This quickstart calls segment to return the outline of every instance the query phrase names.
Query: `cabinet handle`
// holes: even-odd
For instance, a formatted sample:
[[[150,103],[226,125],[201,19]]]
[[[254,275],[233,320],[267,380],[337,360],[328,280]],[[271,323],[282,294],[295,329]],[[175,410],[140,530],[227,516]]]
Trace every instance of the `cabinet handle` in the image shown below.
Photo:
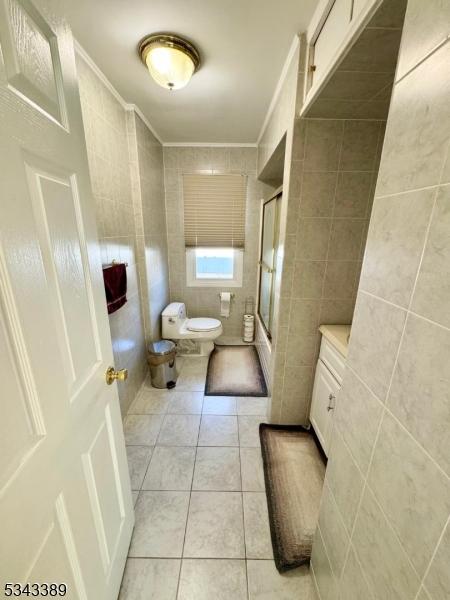
[[[329,396],[329,405],[327,406],[327,410],[329,411],[334,409],[335,407],[334,402],[336,398],[334,394],[330,393]]]

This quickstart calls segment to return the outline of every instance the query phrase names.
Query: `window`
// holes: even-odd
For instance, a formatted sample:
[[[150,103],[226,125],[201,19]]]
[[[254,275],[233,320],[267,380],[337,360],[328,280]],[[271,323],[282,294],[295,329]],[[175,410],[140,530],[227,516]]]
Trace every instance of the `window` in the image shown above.
[[[185,247],[220,248],[243,248],[245,244],[245,221],[247,176],[233,174],[223,175],[183,174],[184,223]]]
[[[187,286],[218,286],[237,287],[242,286],[243,249],[245,244],[245,221],[247,176],[233,174],[221,175],[183,174],[184,223],[184,233],[186,252]]]
[[[234,271],[234,251],[231,249],[201,249],[197,248],[195,251],[195,259],[196,279],[220,279],[229,280],[233,279]]]
[[[242,250],[230,248],[187,248],[186,253],[187,286],[202,286],[238,287],[242,286],[242,278],[243,254]]]

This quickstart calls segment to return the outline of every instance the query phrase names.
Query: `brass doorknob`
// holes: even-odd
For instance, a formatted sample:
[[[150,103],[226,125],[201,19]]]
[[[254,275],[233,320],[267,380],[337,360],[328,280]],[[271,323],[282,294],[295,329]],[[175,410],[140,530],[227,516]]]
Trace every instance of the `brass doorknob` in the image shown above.
[[[109,386],[110,385],[116,380],[121,381],[125,381],[128,377],[128,370],[126,369],[117,370],[117,372],[112,366],[107,369],[107,370],[105,374],[106,382]]]

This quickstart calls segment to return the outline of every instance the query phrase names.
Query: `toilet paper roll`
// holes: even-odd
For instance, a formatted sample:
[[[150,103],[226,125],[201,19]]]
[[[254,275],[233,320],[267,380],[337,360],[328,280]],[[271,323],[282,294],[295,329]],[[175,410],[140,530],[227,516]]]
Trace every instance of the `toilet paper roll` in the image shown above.
[[[220,295],[220,315],[223,317],[229,317],[230,315],[231,293],[229,292],[221,292]]]
[[[244,342],[252,342],[254,338],[254,315],[248,314],[244,314],[243,323],[243,338]]]

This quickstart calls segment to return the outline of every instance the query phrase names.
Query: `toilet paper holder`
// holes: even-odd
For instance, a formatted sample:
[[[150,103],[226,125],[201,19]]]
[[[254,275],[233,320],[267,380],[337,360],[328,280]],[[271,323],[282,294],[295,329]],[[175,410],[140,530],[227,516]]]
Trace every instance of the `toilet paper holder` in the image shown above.
[[[234,293],[230,293],[230,299],[234,299],[235,295]],[[221,297],[221,293],[219,293],[217,294],[220,299]]]

